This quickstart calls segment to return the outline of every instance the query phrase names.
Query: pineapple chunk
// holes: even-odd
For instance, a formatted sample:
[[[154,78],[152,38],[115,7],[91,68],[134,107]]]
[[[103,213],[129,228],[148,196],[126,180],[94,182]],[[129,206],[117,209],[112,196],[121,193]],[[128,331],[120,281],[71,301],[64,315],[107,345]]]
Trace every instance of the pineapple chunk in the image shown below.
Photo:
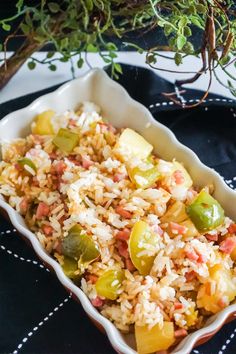
[[[141,160],[147,158],[150,154],[153,149],[153,146],[147,142],[144,138],[133,130],[129,128],[126,128],[122,133],[120,136],[115,148],[117,155],[124,161],[133,157],[136,157]]]
[[[229,304],[235,298],[236,294],[236,286],[234,282],[233,283],[233,278],[232,274],[230,270],[225,268],[222,264],[218,264],[214,266],[209,270],[210,273],[209,282],[201,285],[199,291],[198,290],[197,303],[198,307],[202,307],[208,311],[213,313],[217,313]],[[216,285],[216,289],[211,292],[211,282],[214,281]]]
[[[188,215],[186,213],[185,208],[186,210],[185,204],[180,201],[176,201],[175,203],[170,206],[165,214],[161,217],[161,221],[162,223],[173,222],[180,223],[187,219],[188,219]]]
[[[196,324],[198,316],[198,311],[195,310],[193,306],[192,307],[188,309],[188,313],[186,315],[185,313],[185,318],[187,326],[190,327]]]
[[[35,120],[32,124],[31,129],[33,134],[42,135],[53,135],[54,133],[54,131],[51,123],[51,119],[55,114],[56,113],[52,110],[47,110],[37,115]]]
[[[181,225],[186,227],[187,229],[186,233],[183,235],[186,237],[193,237],[198,236],[200,235],[198,231],[192,221],[189,218],[180,223]]]
[[[162,329],[158,324],[148,330],[148,326],[141,326],[135,325],[135,335],[137,346],[137,350],[138,354],[147,354],[159,351],[168,349],[175,341],[174,330],[174,326],[172,322],[164,321]]]
[[[173,161],[173,165],[174,171],[172,172],[179,171],[177,170],[181,171],[184,178],[184,181],[182,185],[186,187],[186,188],[190,188],[192,186],[193,182],[189,174],[182,164],[176,161]]]

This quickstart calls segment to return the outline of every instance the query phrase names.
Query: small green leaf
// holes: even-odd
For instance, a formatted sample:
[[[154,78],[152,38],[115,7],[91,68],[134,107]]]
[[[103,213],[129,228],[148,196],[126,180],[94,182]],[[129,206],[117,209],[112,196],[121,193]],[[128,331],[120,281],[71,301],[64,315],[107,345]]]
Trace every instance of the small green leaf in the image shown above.
[[[184,35],[187,37],[191,36],[192,34],[191,28],[188,26],[187,25],[184,29]]]
[[[183,51],[188,54],[193,54],[194,52],[194,46],[191,44],[193,43],[187,42],[186,43],[183,47]]]
[[[0,51],[4,50],[3,49],[3,45],[1,43],[0,45]]]
[[[207,7],[202,4],[196,4],[196,9],[199,14],[205,14],[207,11]]]
[[[110,42],[106,44],[107,50],[112,51],[118,50],[117,46],[113,43],[111,42]]]
[[[181,29],[187,25],[188,21],[189,20],[185,17],[183,17],[179,20],[178,24],[178,28]]]
[[[220,61],[220,65],[225,65],[229,63],[230,59],[230,55],[227,55],[227,56],[221,59]]]
[[[29,13],[27,12],[26,11],[25,19],[24,19],[26,24],[31,27],[32,27],[33,23],[32,24],[32,19]],[[39,26],[38,29],[40,28]]]
[[[49,2],[48,5],[49,10],[53,13],[55,13],[59,12],[60,8],[60,6],[55,2]]]
[[[148,64],[153,64],[151,63],[155,64],[156,62],[156,56],[153,54],[149,54],[146,59],[146,60]]]
[[[52,71],[56,71],[57,69],[56,65],[52,64],[50,64],[48,68]]]
[[[159,28],[160,27],[164,27],[164,26],[166,23],[166,21],[164,20],[159,20],[158,23]]]
[[[178,65],[182,64],[182,55],[180,53],[176,53],[174,58],[176,65]]]
[[[169,40],[169,45],[173,51],[174,50],[176,49],[176,41],[175,37],[171,37]]]
[[[3,23],[2,24],[2,29],[6,31],[10,31],[11,30],[11,26],[9,24]]]
[[[116,71],[117,72],[121,74],[123,73],[121,65],[118,63],[114,63],[114,68]]]
[[[25,35],[29,34],[30,30],[30,28],[27,24],[23,23],[21,23],[20,27],[22,31]]]
[[[185,36],[183,35],[178,35],[176,43],[177,45],[178,50],[181,50],[185,44],[187,40]]]
[[[84,62],[83,58],[80,58],[77,62],[77,67],[80,68],[83,66]]]
[[[201,23],[197,18],[198,17],[192,16],[191,19],[192,24],[196,26],[197,26],[197,27],[202,29],[203,27]]]
[[[18,0],[16,4],[16,7],[18,11],[20,11],[22,6],[24,2],[24,0]]]
[[[91,52],[95,53],[98,52],[98,48],[94,45],[91,43],[87,45],[87,52]]]
[[[92,11],[93,9],[93,1],[91,0],[85,0],[86,6],[89,11]]]
[[[68,47],[69,39],[66,37],[64,38],[60,41],[60,45],[61,49],[67,48]]]
[[[108,64],[112,63],[111,62],[111,59],[108,57],[102,56],[103,61]]]
[[[68,62],[69,61],[69,57],[65,56],[64,56],[58,60],[61,62]]]
[[[50,51],[48,52],[46,57],[49,59],[52,58],[55,54],[55,52],[54,51]]]
[[[164,32],[166,36],[169,36],[173,31],[173,27],[168,24],[165,24],[164,27]]]
[[[109,57],[113,59],[116,58],[117,58],[117,54],[113,52],[109,52]]]
[[[227,65],[225,64],[229,63],[230,59],[231,59],[230,55],[228,55],[224,57],[220,60],[220,64],[223,65]],[[234,64],[236,68],[236,63],[234,63]]]
[[[27,63],[28,68],[31,70],[32,70],[36,67],[36,63],[33,61],[31,61]]]
[[[190,5],[188,9],[187,10],[187,11],[189,15],[193,15],[196,14],[196,9],[194,5]]]

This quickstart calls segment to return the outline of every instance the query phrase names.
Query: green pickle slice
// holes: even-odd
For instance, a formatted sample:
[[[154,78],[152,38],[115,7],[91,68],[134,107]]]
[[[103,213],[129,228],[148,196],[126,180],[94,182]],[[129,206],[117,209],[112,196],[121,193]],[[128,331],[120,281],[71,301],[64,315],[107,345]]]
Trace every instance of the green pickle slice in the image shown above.
[[[193,202],[186,209],[186,211],[192,221],[196,227],[200,232],[209,231],[215,228],[223,223],[224,219],[224,211],[220,204],[208,193],[204,190],[202,190]]]
[[[62,266],[64,272],[66,276],[67,276],[74,281],[75,281],[79,280],[80,276],[80,274],[75,274],[76,271],[78,271],[78,262],[72,258],[65,256],[64,257],[64,258]]]
[[[62,254],[73,259],[79,261],[80,265],[85,265],[93,261],[99,257],[100,253],[95,244],[93,240],[87,235],[81,233],[82,229],[79,225],[74,225],[69,231],[68,236],[65,237],[62,242]]]
[[[145,189],[150,187],[160,178],[160,174],[158,171],[158,170],[157,166],[154,166],[149,169],[144,171],[137,167],[133,168],[134,169],[129,169],[128,173],[131,180],[136,186],[138,188]]]
[[[76,133],[70,131],[70,130],[62,128],[60,128],[56,136],[54,137],[53,142],[56,147],[57,147],[63,152],[69,153],[70,152],[76,147],[79,141],[79,135]]]
[[[109,270],[104,272],[98,279],[95,285],[96,290],[98,295],[99,295],[106,298],[111,300],[115,300],[118,296],[117,290],[118,291],[124,279],[124,275],[122,271],[120,270],[111,269]]]
[[[151,232],[149,225],[145,222],[140,220],[141,221],[137,221],[133,227],[129,240],[129,251],[132,262],[137,269],[141,275],[148,275],[153,265],[154,260],[156,256],[155,249],[159,241],[159,236]],[[149,255],[151,250],[151,254],[155,253],[154,255]]]
[[[25,157],[23,158],[18,159],[17,163],[18,163],[23,169],[25,165],[30,166],[28,167],[32,168],[36,173],[37,169],[34,163],[31,159]]]

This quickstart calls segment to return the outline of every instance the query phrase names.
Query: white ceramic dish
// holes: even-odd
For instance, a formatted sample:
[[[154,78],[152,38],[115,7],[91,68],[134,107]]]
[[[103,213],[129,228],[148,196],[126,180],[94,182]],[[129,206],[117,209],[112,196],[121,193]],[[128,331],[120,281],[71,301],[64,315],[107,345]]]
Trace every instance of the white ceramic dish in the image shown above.
[[[131,127],[143,135],[154,147],[156,153],[163,158],[169,160],[175,158],[184,163],[193,178],[195,185],[203,186],[210,183],[215,185],[215,197],[220,201],[226,212],[232,219],[236,220],[236,193],[226,186],[222,179],[216,172],[202,164],[196,155],[190,149],[179,143],[172,132],[160,123],[156,122],[147,109],[139,103],[133,100],[121,86],[110,79],[105,72],[99,69],[95,69],[90,71],[85,75],[62,86],[54,92],[43,96],[36,100],[27,107],[11,113],[0,121],[0,141],[22,137],[29,133],[29,126],[35,115],[50,108],[58,112],[62,112],[70,108],[74,108],[81,102],[87,100],[92,101],[101,106],[104,115],[115,127]],[[122,354],[135,354],[133,335],[122,335],[111,322],[102,316],[91,304],[86,295],[65,276],[59,264],[46,253],[35,236],[27,227],[22,217],[2,199],[0,199],[0,207],[6,211],[16,229],[30,242],[38,256],[51,268],[53,268],[60,282],[78,299],[89,316],[98,326],[104,328],[114,349]],[[209,319],[205,327],[187,336],[172,352],[176,354],[188,354],[193,347],[212,337],[226,321],[233,318],[236,313],[236,304],[233,304]]]

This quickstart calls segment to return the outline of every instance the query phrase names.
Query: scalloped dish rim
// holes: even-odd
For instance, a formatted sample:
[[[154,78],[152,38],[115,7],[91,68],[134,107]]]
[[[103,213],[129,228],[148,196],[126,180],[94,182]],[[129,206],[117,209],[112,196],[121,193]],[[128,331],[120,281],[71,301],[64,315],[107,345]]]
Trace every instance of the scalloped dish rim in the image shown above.
[[[25,117],[29,116],[29,111],[33,119],[35,114],[39,113],[38,109],[51,101],[60,100],[60,95],[71,90],[78,85],[85,85],[90,79],[91,83],[97,80],[98,84],[102,87],[108,86],[112,93],[118,96],[120,95],[126,105],[127,109],[132,107],[139,111],[143,121],[143,128],[147,125],[157,127],[161,136],[162,135],[174,146],[175,150],[190,162],[199,173],[210,178],[214,183],[217,190],[221,189],[221,193],[225,206],[228,201],[227,207],[229,211],[233,201],[236,202],[236,192],[232,190],[224,183],[222,178],[213,170],[203,164],[194,152],[179,142],[174,135],[168,128],[154,120],[151,114],[146,107],[131,98],[127,92],[122,86],[115,82],[101,69],[93,69],[74,80],[64,84],[54,91],[40,97],[24,108],[13,112],[4,117],[0,122],[0,140],[4,133],[4,129],[9,128],[14,119],[22,117],[26,112]],[[45,251],[36,237],[28,228],[24,222],[22,217],[8,204],[0,197],[0,207],[6,211],[14,227],[24,236],[29,240],[34,250],[40,259],[48,266],[53,269],[62,285],[78,299],[88,316],[99,325],[103,327],[114,349],[120,353],[125,354],[134,354],[137,352],[127,344],[123,336],[110,321],[101,315],[93,306],[83,291],[73,283],[70,279],[66,277],[60,265],[50,256]],[[185,338],[173,349],[172,354],[187,354],[199,343],[209,339],[222,327],[229,317],[235,316],[236,312],[236,304],[231,304],[219,313],[209,318],[208,325],[190,334]]]

